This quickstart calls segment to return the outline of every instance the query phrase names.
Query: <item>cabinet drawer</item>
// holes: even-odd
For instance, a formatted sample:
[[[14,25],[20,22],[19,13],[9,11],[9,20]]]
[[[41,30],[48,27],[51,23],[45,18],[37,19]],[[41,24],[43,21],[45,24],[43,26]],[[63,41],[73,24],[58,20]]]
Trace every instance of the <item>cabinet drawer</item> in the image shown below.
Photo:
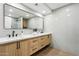
[[[42,44],[41,43],[40,48],[42,48],[46,45],[44,44]]]
[[[38,52],[38,46],[39,42],[38,44],[39,40],[38,42],[39,38],[35,38],[30,40],[29,41],[29,53],[30,55],[36,52],[37,50]]]
[[[40,44],[47,44],[45,43],[49,41],[49,40],[48,36],[43,36],[45,37],[41,37],[39,41]]]
[[[43,48],[44,46],[45,48],[46,43],[44,42],[45,43],[40,43],[39,45],[39,49]]]
[[[46,42],[47,43],[49,44],[50,43],[50,39],[47,39]]]
[[[45,36],[40,38],[40,42],[43,42],[47,40],[48,38],[48,36]]]
[[[30,51],[30,55],[38,51],[38,46],[31,48]]]
[[[39,46],[37,45],[39,44],[33,44],[35,45],[30,45],[30,47],[31,49]]]
[[[39,41],[40,45],[39,43],[39,49],[43,48],[44,47],[50,43],[50,40],[48,36],[43,36],[45,37],[41,37],[41,39]]]
[[[33,46],[37,46],[39,41],[38,40],[40,39],[36,38],[34,39],[29,40],[30,46],[32,47]]]

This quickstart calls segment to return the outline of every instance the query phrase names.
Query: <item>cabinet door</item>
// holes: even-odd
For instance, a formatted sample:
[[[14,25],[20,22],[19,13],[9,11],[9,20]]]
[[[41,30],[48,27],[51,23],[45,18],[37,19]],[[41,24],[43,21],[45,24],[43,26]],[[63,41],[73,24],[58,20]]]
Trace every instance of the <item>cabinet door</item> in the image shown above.
[[[9,44],[1,45],[0,48],[0,55],[6,56],[4,55],[9,56],[13,56],[17,55],[16,49],[17,51],[16,47],[17,48],[16,44],[18,43],[11,43]]]
[[[28,46],[28,40],[23,40],[25,41],[20,41],[20,50],[19,48],[20,52],[19,50],[20,54],[18,55],[25,56],[29,55]]]

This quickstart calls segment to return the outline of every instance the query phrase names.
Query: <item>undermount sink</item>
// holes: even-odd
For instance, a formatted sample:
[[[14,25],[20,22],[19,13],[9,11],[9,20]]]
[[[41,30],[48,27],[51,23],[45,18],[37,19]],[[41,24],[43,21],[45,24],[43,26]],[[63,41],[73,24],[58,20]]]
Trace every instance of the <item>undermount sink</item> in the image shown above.
[[[31,34],[35,35],[40,34],[40,32],[34,32]]]
[[[37,33],[39,35],[41,33],[35,32],[31,34],[21,35],[20,35],[16,37],[6,37],[0,38],[2,41],[9,40],[16,40],[26,38],[30,37],[37,36]]]
[[[20,37],[3,37],[5,38],[1,38],[1,40],[12,40],[22,38]]]

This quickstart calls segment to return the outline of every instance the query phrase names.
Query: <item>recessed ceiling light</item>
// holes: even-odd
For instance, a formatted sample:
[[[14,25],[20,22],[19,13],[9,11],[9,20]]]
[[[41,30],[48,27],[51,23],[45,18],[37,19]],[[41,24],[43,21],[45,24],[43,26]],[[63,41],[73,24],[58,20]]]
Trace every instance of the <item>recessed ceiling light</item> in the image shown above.
[[[11,12],[13,12],[13,10],[11,9],[8,10]]]

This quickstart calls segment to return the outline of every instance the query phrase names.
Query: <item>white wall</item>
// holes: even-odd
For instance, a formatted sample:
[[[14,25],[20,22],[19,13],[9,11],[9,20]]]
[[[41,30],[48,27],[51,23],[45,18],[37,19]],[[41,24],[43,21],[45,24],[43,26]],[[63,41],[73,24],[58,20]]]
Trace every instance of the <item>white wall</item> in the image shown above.
[[[67,6],[56,11],[52,13],[52,14],[45,17],[45,31],[48,32],[52,32],[54,40],[54,47],[62,50],[71,52],[77,54],[78,53],[79,55],[79,4],[72,4],[74,5]]]
[[[9,29],[11,30],[7,30],[3,28],[3,19],[4,21],[3,16],[3,5],[4,4],[0,3],[0,37],[6,36],[8,34],[12,34],[10,33],[14,30]],[[23,32],[24,30],[24,34],[28,34],[32,32],[32,30],[28,29],[24,29]],[[16,33],[20,34],[22,30],[20,29],[14,31],[16,31]],[[17,5],[18,8],[18,5],[19,4],[16,4],[15,7]],[[19,7],[20,9],[21,7],[22,6]]]

